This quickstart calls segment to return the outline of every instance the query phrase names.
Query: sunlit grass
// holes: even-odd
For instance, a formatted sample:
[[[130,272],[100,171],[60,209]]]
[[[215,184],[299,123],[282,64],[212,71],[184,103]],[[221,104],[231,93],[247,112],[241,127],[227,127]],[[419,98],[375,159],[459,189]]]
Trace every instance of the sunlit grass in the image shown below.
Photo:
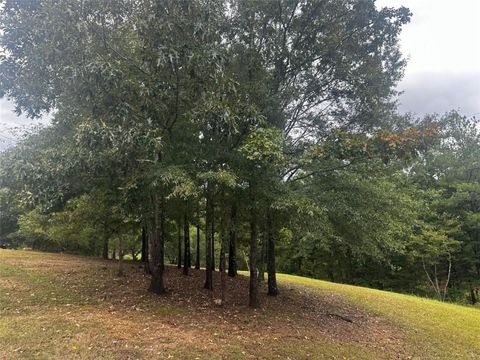
[[[344,294],[351,301],[367,310],[386,317],[402,327],[408,336],[410,342],[416,347],[420,358],[469,359],[480,359],[480,310],[474,308],[447,303],[419,297],[354,286],[333,283],[291,275],[279,274],[278,278],[280,282],[288,282],[316,288],[321,290]]]

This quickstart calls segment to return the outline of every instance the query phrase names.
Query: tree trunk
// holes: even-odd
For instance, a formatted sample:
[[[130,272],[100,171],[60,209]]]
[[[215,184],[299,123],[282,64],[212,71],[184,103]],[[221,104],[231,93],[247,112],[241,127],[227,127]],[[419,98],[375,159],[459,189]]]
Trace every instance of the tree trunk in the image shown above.
[[[259,307],[258,290],[257,267],[257,239],[258,235],[257,222],[256,214],[252,210],[250,224],[251,231],[250,236],[250,273],[249,296],[249,306],[253,308]]]
[[[165,224],[164,201],[163,196],[161,199],[161,203],[159,204],[158,196],[154,196],[154,213],[151,249],[152,251],[152,277],[149,291],[159,294],[165,293],[164,280],[163,281],[164,267],[164,251],[165,229]]]
[[[275,239],[274,237],[272,216],[269,212],[267,215],[267,261],[268,283],[268,296],[277,296],[279,292],[278,290],[276,278],[276,270],[275,247]]]
[[[124,250],[123,237],[121,234],[119,237],[119,261],[118,276],[124,276],[124,259],[123,261],[124,254]]]
[[[225,304],[226,294],[226,272],[225,274],[226,267],[225,250],[226,244],[225,221],[225,217],[223,213],[220,215],[222,216],[221,221],[221,231],[220,229],[221,237],[220,262],[221,282],[221,302],[223,306]]]
[[[225,256],[225,251],[224,247],[225,241],[225,219],[224,212],[221,212],[220,215],[221,216],[220,221],[220,246],[219,263],[219,267],[218,265],[219,272],[223,273],[225,270],[225,263],[222,263],[222,251],[224,251],[223,256]]]
[[[478,301],[476,296],[476,292],[474,288],[471,288],[470,291],[470,303],[471,305],[475,305],[477,302]]]
[[[212,258],[213,229],[213,196],[211,186],[209,183],[207,186],[206,209],[206,240],[206,255],[205,253],[206,261],[206,278],[204,288],[211,290],[213,290],[213,281]]]
[[[197,211],[197,215],[196,234],[196,256],[195,269],[200,269],[200,218],[199,211]]]
[[[212,254],[212,260],[211,265],[212,271],[215,271],[215,227],[214,222],[215,218],[214,211],[214,206],[212,206],[212,220],[211,218],[212,236],[211,234],[212,240],[211,248]]]
[[[233,277],[237,275],[236,249],[236,228],[237,214],[237,210],[235,205],[233,205],[231,211],[231,216],[229,236],[229,248],[228,271],[228,276]]]
[[[259,245],[261,246],[260,249],[260,253],[258,261],[258,281],[261,283],[265,281],[265,263],[266,243],[267,243],[266,236],[266,230],[261,238],[262,239]]]
[[[103,246],[102,258],[106,260],[108,260],[109,250],[109,238],[105,235],[104,239]]]
[[[188,276],[191,265],[190,246],[190,231],[188,218],[187,213],[185,213],[184,218],[184,263],[183,274]]]
[[[142,263],[144,263],[148,261],[148,243],[147,232],[145,226],[143,226],[142,229],[142,235],[141,233],[142,241],[141,260]]]
[[[179,270],[182,266],[182,245],[181,226],[181,221],[179,220],[177,224],[178,232],[178,244],[177,263],[177,268],[179,268]]]
[[[148,226],[144,226],[143,228],[142,226],[142,245],[141,260],[144,264],[144,269],[145,273],[150,274],[151,274],[150,267],[149,242],[151,241],[149,240],[151,236],[147,227]]]

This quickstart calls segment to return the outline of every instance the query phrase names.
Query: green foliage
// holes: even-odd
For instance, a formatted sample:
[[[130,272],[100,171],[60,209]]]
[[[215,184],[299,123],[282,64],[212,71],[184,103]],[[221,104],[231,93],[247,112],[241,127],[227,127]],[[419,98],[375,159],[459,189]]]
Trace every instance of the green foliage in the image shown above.
[[[247,160],[255,162],[260,166],[264,166],[271,165],[275,167],[279,167],[283,165],[284,161],[282,132],[278,129],[272,129],[260,128],[251,132],[245,140],[239,151]]]
[[[133,247],[138,247],[139,231],[138,225],[134,219],[124,218],[117,207],[109,207],[100,193],[92,193],[70,200],[62,211],[45,214],[38,207],[18,217],[18,231],[10,235],[13,239],[21,245],[37,249],[58,251],[60,250],[86,254],[101,254],[104,239],[111,240],[112,246],[117,242],[119,236],[123,236],[126,240],[127,249]]]

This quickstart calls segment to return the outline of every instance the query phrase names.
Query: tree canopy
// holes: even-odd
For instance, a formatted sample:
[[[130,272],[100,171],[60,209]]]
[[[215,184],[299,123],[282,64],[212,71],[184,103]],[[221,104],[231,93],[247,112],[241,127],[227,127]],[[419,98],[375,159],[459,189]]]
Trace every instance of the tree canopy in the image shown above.
[[[5,0],[0,18],[2,56],[0,60],[0,95],[14,101],[17,112],[33,118],[52,113],[52,123],[1,154],[0,165],[2,221],[7,223],[8,241],[45,249],[74,251],[123,259],[129,250],[134,260],[140,254],[152,279],[150,290],[164,293],[163,271],[166,260],[183,266],[187,275],[195,253],[197,267],[206,266],[205,289],[213,289],[212,272],[218,268],[234,277],[238,268],[250,268],[250,306],[258,306],[258,284],[267,265],[269,295],[277,295],[275,269],[348,282],[366,282],[371,286],[394,287],[403,282],[417,288],[419,272],[429,278],[438,293],[438,278],[455,269],[454,283],[462,284],[480,270],[478,228],[478,128],[476,121],[454,113],[422,119],[398,115],[396,108],[396,85],[402,77],[405,61],[399,49],[399,34],[411,15],[407,8],[378,8],[373,0],[292,1],[218,0],[130,0],[40,1]]]

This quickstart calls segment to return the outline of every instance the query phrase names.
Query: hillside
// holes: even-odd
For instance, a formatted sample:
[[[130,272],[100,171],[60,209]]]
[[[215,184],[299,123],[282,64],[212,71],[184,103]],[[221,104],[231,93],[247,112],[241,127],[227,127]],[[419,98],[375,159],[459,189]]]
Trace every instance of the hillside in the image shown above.
[[[126,277],[116,278],[116,262],[59,254],[52,254],[23,251],[0,250],[0,359],[135,359],[139,358],[204,359],[269,359],[273,358],[292,359],[480,359],[480,310],[392,293],[279,274],[280,296],[276,298],[261,297],[261,311],[247,308],[248,278],[228,279],[228,301],[223,307],[216,304],[210,293],[202,289],[204,272],[193,270],[191,276],[185,277],[175,267],[168,267],[166,277],[169,293],[162,298],[146,292],[148,280],[138,264],[128,263]],[[216,272],[215,281],[218,290],[219,277]]]

